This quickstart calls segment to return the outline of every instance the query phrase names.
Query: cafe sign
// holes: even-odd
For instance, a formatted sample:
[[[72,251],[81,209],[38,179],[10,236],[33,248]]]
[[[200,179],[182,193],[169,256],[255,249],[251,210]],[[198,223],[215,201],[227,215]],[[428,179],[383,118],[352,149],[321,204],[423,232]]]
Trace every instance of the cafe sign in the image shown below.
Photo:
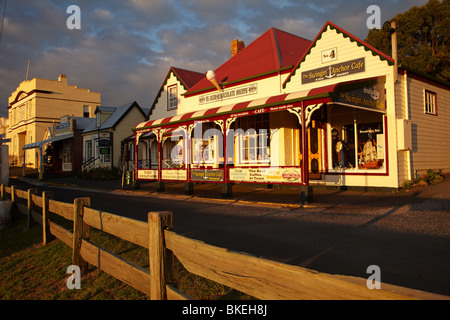
[[[223,170],[192,170],[191,173],[191,180],[194,181],[201,181],[205,182],[210,181],[216,182],[223,181]]]
[[[307,71],[302,72],[302,84],[305,84],[325,80],[349,75],[366,71],[365,70],[365,58],[361,58],[352,60],[323,67]]]

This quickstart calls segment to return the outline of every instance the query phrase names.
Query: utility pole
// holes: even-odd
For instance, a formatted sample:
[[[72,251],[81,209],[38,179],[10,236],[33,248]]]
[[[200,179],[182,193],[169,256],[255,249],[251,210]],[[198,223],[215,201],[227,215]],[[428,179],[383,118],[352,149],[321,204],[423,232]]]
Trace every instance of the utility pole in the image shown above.
[[[395,21],[392,21],[391,24],[391,37],[392,53],[392,57],[394,60],[394,83],[398,82],[397,81],[398,75],[398,61],[397,42],[397,31],[396,33],[397,26]]]

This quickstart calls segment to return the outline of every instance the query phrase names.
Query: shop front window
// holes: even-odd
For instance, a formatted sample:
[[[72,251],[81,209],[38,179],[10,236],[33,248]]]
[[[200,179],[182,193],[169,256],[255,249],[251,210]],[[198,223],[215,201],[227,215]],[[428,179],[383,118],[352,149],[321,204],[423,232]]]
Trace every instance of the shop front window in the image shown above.
[[[371,123],[365,123],[357,125],[358,131],[358,167],[361,169],[378,169],[383,168],[384,164],[384,150],[385,138],[384,133],[383,126],[382,122],[375,122]]]
[[[270,143],[269,134],[270,130],[269,121],[269,114],[265,113],[266,114],[260,114],[239,118],[236,122],[236,131],[238,139],[238,154],[239,164],[270,163]]]
[[[331,156],[329,157],[330,165],[334,170],[367,170],[380,169],[384,168],[385,150],[385,142],[383,113],[339,105],[334,105],[329,108],[330,130],[331,140],[329,153]]]
[[[240,163],[251,163],[266,162],[270,161],[267,145],[268,138],[267,129],[260,129],[257,131],[254,129],[249,129],[241,135],[241,142]]]
[[[218,165],[221,160],[223,143],[222,138],[222,134],[218,127],[212,122],[202,123],[197,124],[194,130],[194,135],[192,149],[193,164],[197,166],[208,165]]]

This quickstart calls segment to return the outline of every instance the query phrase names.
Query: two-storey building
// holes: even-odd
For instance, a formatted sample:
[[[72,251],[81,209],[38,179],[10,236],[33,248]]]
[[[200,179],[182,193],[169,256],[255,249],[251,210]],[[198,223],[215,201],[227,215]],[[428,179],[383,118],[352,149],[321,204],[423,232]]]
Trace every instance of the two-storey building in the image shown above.
[[[35,78],[31,80],[23,81],[9,97],[8,110],[9,126],[7,134],[7,138],[11,138],[10,147],[10,162],[14,165],[21,165],[24,160],[25,165],[32,168],[39,168],[39,154],[31,152],[27,152],[25,158],[23,148],[26,145],[43,140],[46,130],[50,127],[52,127],[54,122],[59,122],[61,117],[65,115],[69,115],[77,117],[89,117],[93,114],[95,107],[101,104],[101,94],[85,89],[78,88],[74,85],[69,85],[65,75],[60,75],[57,80],[52,80]]]

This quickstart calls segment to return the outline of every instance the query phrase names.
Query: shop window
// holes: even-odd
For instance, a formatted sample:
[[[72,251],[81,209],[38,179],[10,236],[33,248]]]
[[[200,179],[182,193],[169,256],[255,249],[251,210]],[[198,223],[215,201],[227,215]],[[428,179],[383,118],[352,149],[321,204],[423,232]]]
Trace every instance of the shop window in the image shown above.
[[[194,129],[194,132],[192,142],[192,163],[196,166],[215,166],[223,162],[222,156],[223,150],[223,141],[222,134],[221,130],[217,127],[215,123],[211,122],[205,123],[198,123]]]
[[[270,130],[269,121],[269,114],[263,114],[255,115],[239,118],[236,122],[236,131],[238,139],[238,159],[240,164],[270,163],[270,141],[269,134]]]
[[[177,85],[173,85],[173,86],[168,87],[168,110],[172,110],[177,109],[178,100],[177,91]]]
[[[385,137],[382,123],[380,118],[380,122],[357,124],[358,154],[358,167],[361,169],[378,169],[383,168],[384,164],[384,151]]]
[[[163,151],[162,168],[181,168],[183,165],[183,139],[180,137],[178,141],[174,141],[169,138],[166,139],[163,144]]]
[[[241,136],[241,143],[240,162],[243,163],[248,163],[269,162],[270,160],[268,152],[267,141],[268,140],[267,129],[260,129],[257,131],[254,129],[247,129]]]
[[[437,101],[436,97],[436,93],[428,90],[425,90],[424,95],[424,104],[425,112],[426,114],[437,115],[437,105],[436,101]]]
[[[382,169],[385,165],[384,161],[385,157],[385,140],[383,114],[381,113],[338,105],[334,105],[329,108],[330,129],[331,141],[329,153],[332,157],[329,157],[330,165],[334,170],[344,169],[347,170],[365,170]]]

